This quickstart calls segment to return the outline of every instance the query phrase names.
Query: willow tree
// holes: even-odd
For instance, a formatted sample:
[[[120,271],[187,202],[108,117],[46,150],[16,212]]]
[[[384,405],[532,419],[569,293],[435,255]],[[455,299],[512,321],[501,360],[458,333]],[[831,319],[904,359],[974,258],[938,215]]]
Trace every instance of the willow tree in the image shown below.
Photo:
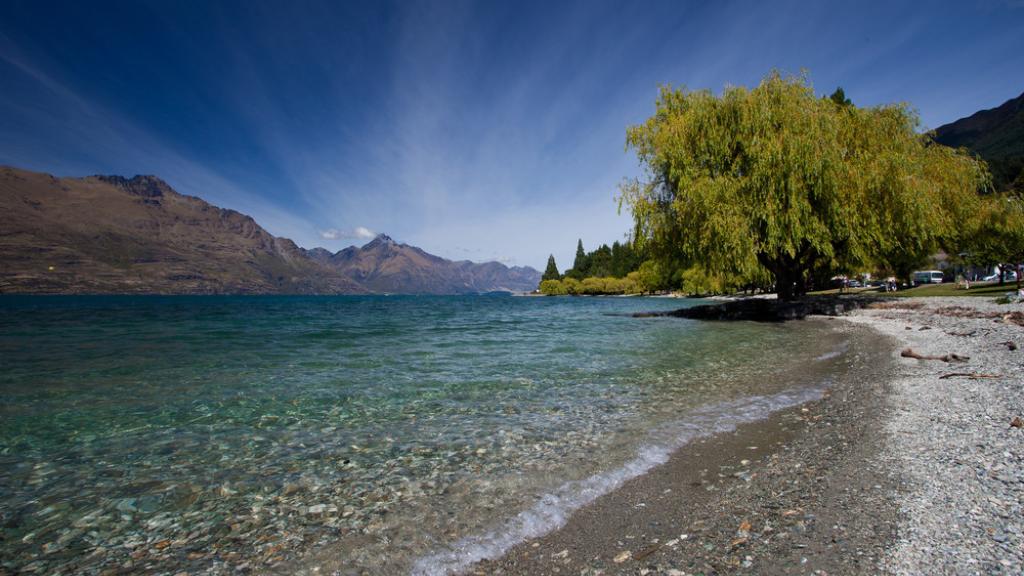
[[[1000,282],[1004,279],[1006,270],[1012,268],[1017,272],[1017,290],[1021,288],[1024,258],[1024,198],[1011,194],[1000,194],[987,197],[983,200],[981,208],[978,212],[974,228],[964,244],[970,252],[972,261],[985,264],[999,263],[1001,271]]]
[[[685,261],[711,275],[745,279],[772,275],[780,298],[790,299],[803,293],[812,270],[851,270],[869,266],[896,269],[957,239],[959,222],[966,221],[977,203],[977,191],[988,183],[985,165],[963,153],[933,143],[929,137],[917,133],[918,118],[904,105],[863,108],[815,96],[806,77],[785,77],[773,72],[755,88],[727,87],[719,97],[708,92],[662,88],[654,116],[627,131],[627,147],[635,150],[645,171],[644,177],[623,184],[621,200],[634,213],[636,239],[663,257]]]

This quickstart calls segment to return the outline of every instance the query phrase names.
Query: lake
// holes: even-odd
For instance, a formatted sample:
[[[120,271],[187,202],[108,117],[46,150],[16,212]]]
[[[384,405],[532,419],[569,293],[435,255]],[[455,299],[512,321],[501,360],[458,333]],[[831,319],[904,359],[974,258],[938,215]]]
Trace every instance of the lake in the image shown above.
[[[650,468],[691,439],[818,397],[849,352],[848,335],[821,320],[782,324],[704,323],[673,318],[630,318],[628,313],[692,306],[700,301],[652,298],[521,298],[508,296],[236,297],[0,297],[0,566],[11,572],[94,573],[117,567],[134,571],[212,573],[234,570],[309,574],[320,568],[348,572],[445,574],[558,526],[573,510]]]

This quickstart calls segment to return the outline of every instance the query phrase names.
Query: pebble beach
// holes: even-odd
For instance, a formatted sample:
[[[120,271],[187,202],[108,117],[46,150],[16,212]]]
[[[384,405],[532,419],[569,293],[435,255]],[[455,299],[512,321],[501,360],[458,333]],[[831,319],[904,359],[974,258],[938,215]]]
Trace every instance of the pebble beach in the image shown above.
[[[891,307],[860,311],[846,320],[867,326],[900,342],[899,355],[908,349],[925,356],[956,354],[967,359],[958,361],[899,359],[888,396],[889,413],[884,430],[887,439],[881,458],[901,480],[899,537],[881,565],[893,574],[1020,574],[1024,568],[1024,433],[1020,419],[1024,417],[1024,336],[1024,305],[998,304],[983,298],[931,298],[892,302]]]

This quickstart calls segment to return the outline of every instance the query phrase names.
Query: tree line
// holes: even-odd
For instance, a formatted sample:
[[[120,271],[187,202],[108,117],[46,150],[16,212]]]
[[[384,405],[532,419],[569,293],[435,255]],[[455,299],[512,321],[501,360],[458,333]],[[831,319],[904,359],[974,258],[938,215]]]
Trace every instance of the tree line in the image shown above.
[[[651,293],[678,287],[679,283],[672,280],[671,276],[664,273],[665,267],[653,260],[647,260],[643,252],[635,247],[634,242],[615,242],[610,246],[603,244],[589,252],[585,251],[581,238],[577,244],[573,267],[560,274],[553,255],[549,257],[539,288],[542,293],[552,295],[603,295]]]

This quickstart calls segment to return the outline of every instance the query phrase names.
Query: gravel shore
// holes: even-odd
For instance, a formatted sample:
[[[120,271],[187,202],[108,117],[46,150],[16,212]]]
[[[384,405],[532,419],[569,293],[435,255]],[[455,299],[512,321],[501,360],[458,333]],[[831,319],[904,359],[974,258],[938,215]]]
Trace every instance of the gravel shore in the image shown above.
[[[470,572],[480,574],[919,574],[1023,574],[1024,430],[1011,423],[1024,416],[1024,350],[1024,306],[977,298],[892,299],[840,319],[814,319],[836,330],[849,330],[851,344],[845,366],[825,398],[681,448],[670,461],[576,512],[561,530],[519,545],[502,558],[475,566]]]
[[[890,383],[890,416],[885,423],[886,442],[880,458],[901,480],[899,537],[882,562],[887,572],[901,574],[1024,574],[1024,466],[1024,430],[1012,423],[1024,414],[1024,327],[1024,307],[1020,304],[997,304],[988,299],[962,297],[898,300],[873,309],[859,311],[846,319],[898,339],[902,346],[895,355],[908,348],[919,355],[940,357],[951,354],[970,358],[964,361],[921,360],[900,357]]]

